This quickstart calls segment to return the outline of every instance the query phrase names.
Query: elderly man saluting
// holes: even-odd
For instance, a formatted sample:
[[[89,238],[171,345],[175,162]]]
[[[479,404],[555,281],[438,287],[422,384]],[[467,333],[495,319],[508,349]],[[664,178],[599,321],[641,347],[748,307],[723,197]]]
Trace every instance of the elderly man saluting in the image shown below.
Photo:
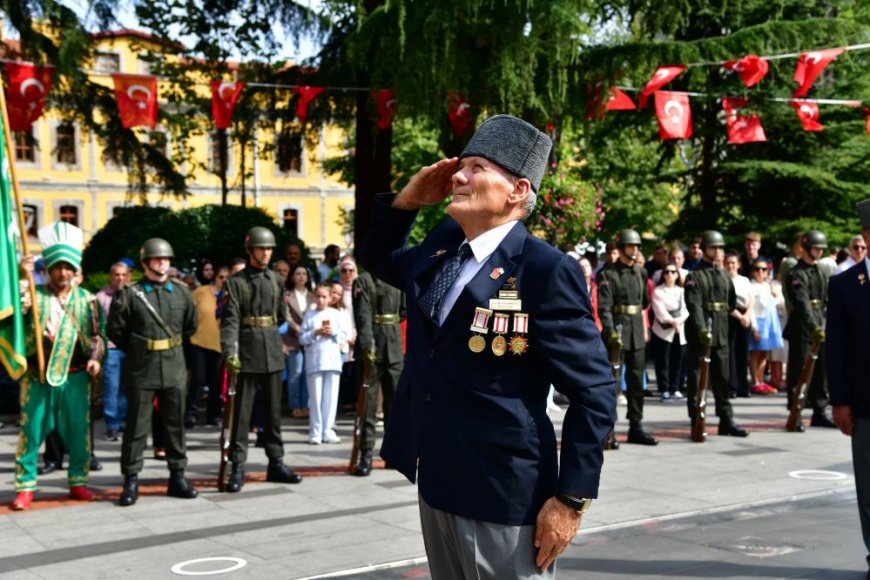
[[[552,145],[547,136],[519,118],[498,114],[482,124],[459,158],[445,159],[421,169],[398,195],[378,196],[371,229],[360,256],[371,273],[406,292],[408,305],[408,358],[396,392],[382,451],[383,458],[413,482],[418,478],[422,527],[432,578],[552,578],[555,560],[575,535],[582,515],[596,496],[603,459],[602,445],[614,422],[614,387],[605,350],[592,318],[589,297],[577,262],[529,234],[521,222],[531,213]],[[446,220],[432,231],[420,246],[404,246],[419,207],[440,202],[453,193]],[[561,464],[557,461],[555,431],[545,412],[550,384],[571,399],[562,431]]]

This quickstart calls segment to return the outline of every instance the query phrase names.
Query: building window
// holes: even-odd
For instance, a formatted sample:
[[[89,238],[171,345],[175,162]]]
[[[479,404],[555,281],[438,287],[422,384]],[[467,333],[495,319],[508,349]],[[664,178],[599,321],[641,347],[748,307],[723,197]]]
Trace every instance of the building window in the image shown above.
[[[276,153],[276,163],[279,171],[283,173],[301,173],[302,169],[302,159],[303,149],[302,134],[291,132],[285,130],[279,136],[277,140]]]
[[[298,238],[299,225],[298,214],[298,210],[294,209],[286,209],[283,211],[282,222],[282,226],[284,230],[291,234],[292,238]]]
[[[94,61],[95,71],[102,73],[111,73],[120,72],[120,55],[116,53],[104,52],[98,52],[95,53]]]
[[[13,133],[15,145],[15,158],[17,162],[32,163],[36,163],[36,152],[37,146],[32,129],[29,131],[17,131]]]
[[[76,130],[74,125],[68,123],[64,123],[57,126],[55,130],[55,140],[56,144],[55,151],[55,160],[57,164],[76,165],[77,161],[76,138]]]
[[[59,207],[59,216],[60,220],[68,223],[75,226],[79,226],[79,208],[76,206],[68,205],[64,205]]]
[[[207,168],[209,172],[217,174],[220,168],[220,140],[217,132],[211,132],[208,137]],[[226,161],[226,175],[233,175],[233,150],[232,141],[228,132],[226,135],[227,148],[226,152],[227,156]]]
[[[28,204],[22,204],[22,211],[24,215],[25,225],[28,236],[36,237],[38,234],[38,208],[36,205]]]

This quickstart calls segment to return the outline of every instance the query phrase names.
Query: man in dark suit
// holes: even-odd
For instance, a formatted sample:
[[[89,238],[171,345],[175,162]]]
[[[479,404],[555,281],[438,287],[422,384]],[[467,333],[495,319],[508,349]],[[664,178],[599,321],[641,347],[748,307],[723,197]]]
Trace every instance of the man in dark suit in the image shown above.
[[[372,274],[405,291],[408,305],[408,358],[395,395],[381,456],[412,481],[419,480],[421,521],[433,579],[477,577],[482,569],[488,578],[552,578],[555,560],[576,533],[583,513],[597,494],[605,438],[614,425],[614,386],[605,349],[592,318],[589,298],[578,262],[530,235],[521,222],[531,213],[552,145],[549,137],[515,116],[497,115],[480,126],[459,158],[444,159],[420,170],[397,196],[378,196],[370,231],[359,257]],[[419,246],[404,247],[419,207],[439,202],[452,194],[447,220],[435,228]],[[561,463],[557,462],[555,431],[545,412],[550,384],[570,399],[562,431]]]
[[[833,420],[841,431],[852,438],[852,449],[857,496],[862,533],[866,549],[870,553],[870,359],[867,355],[870,347],[870,262],[866,257],[849,269],[831,278],[828,287],[825,353],[828,363],[826,368]],[[859,203],[857,207],[865,244],[870,245],[870,198]],[[870,554],[866,561],[870,565]]]

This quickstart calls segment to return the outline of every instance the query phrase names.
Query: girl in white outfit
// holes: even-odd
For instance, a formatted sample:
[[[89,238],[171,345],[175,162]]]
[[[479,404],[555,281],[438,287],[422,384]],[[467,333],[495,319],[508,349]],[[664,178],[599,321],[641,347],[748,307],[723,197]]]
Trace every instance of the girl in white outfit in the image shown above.
[[[306,312],[301,326],[299,339],[305,350],[305,368],[309,398],[310,419],[309,424],[309,444],[338,443],[340,439],[334,430],[339,382],[342,365],[340,345],[347,341],[347,330],[337,310],[328,306],[330,299],[329,284],[320,284],[315,291],[315,309]]]

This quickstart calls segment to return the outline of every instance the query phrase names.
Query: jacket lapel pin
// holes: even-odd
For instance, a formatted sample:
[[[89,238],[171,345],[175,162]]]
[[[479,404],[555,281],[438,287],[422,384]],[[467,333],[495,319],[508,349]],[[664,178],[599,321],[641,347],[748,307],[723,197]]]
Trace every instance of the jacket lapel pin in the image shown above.
[[[430,258],[434,258],[439,257],[447,252],[447,250],[443,249],[438,249],[434,254],[430,256]]]
[[[864,274],[859,274],[858,277],[858,279],[861,285],[864,285],[866,282],[866,278]]]
[[[495,267],[490,274],[490,278],[493,280],[496,280],[503,275],[504,271],[504,269],[500,267]]]

